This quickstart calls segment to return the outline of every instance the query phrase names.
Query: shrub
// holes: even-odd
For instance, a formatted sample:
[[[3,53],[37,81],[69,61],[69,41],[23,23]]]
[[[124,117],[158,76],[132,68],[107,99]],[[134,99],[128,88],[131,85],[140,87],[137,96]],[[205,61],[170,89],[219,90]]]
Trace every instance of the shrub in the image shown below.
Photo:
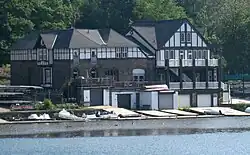
[[[250,104],[241,103],[239,104],[232,104],[232,107],[230,107],[236,110],[243,111],[244,112],[247,107],[250,107]]]
[[[55,105],[50,101],[52,100],[46,99],[43,101],[43,109],[47,110],[51,110],[55,108]]]

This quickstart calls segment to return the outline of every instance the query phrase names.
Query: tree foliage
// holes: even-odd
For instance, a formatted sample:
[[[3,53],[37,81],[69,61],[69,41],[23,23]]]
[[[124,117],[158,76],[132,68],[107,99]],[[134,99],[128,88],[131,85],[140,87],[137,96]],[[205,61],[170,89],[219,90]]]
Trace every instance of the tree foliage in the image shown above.
[[[155,20],[172,19],[189,18],[198,28],[201,27],[204,29],[204,33],[209,42],[219,44],[223,50],[223,55],[227,62],[227,67],[228,71],[238,73],[243,71],[250,72],[250,63],[248,60],[250,57],[250,52],[249,48],[250,40],[250,1],[242,0],[154,0],[31,0],[27,1],[21,0],[2,0],[1,2],[5,2],[0,7],[0,65],[8,60],[3,56],[8,53],[8,49],[14,41],[33,30],[60,29],[74,26],[78,28],[112,28],[121,33],[126,33],[131,21],[142,19],[151,19]]]
[[[177,6],[177,4],[175,1],[171,0],[137,0],[135,11],[136,16],[140,19],[148,19],[161,20],[174,19],[187,18],[187,16],[183,7],[179,6]]]

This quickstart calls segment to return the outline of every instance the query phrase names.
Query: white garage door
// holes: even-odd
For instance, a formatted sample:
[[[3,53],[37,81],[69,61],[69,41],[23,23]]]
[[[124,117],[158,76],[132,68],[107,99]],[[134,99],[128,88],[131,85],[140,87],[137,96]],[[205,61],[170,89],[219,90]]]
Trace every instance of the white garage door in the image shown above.
[[[211,107],[211,95],[209,94],[198,94],[197,97],[197,106],[200,107]]]
[[[187,95],[178,95],[178,108],[181,108],[190,107],[190,95],[189,94]]]
[[[159,94],[159,109],[173,109],[173,94]]]

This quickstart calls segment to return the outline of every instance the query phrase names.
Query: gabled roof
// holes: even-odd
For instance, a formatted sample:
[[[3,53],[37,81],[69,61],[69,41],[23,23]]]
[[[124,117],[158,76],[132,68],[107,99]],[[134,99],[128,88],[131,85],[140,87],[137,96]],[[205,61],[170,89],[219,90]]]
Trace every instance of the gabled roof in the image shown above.
[[[25,38],[20,39],[14,44],[13,45],[11,49],[31,49],[35,48],[36,44],[41,38],[45,45],[47,49],[57,48],[88,48],[109,47],[138,47],[138,45],[128,39],[115,31],[111,29],[90,29],[92,30],[84,29],[67,29],[65,30],[58,30],[42,32],[33,32],[24,37]]]
[[[58,34],[54,32],[50,33],[46,33],[40,34],[41,38],[44,43],[46,47],[46,48],[51,49],[52,49],[56,41],[57,37]]]
[[[33,48],[36,44],[40,36],[39,37],[39,32],[35,31],[32,32],[24,37],[15,42],[10,49],[33,49]]]
[[[188,22],[190,24],[187,19],[176,19],[174,20],[164,20],[158,21],[146,20],[136,21],[132,24],[131,28],[135,31],[140,34],[140,36],[144,38],[148,44],[156,49],[162,49],[165,44],[174,34],[181,26],[184,22]]]

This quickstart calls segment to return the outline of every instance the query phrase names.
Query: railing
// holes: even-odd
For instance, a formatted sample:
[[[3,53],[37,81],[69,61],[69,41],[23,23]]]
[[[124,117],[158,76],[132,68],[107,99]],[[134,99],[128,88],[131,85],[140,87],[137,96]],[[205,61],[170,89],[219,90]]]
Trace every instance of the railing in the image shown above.
[[[109,78],[95,78],[91,79],[82,79],[82,81],[78,81],[77,87],[78,86],[79,88],[82,84],[82,87],[107,87],[126,88],[142,88],[147,85],[154,85],[165,84],[165,81],[115,81]],[[218,89],[219,85],[219,82],[208,82],[208,89]],[[180,82],[170,82],[170,89],[172,89],[176,90],[180,89]],[[206,89],[206,82],[196,82],[195,85],[196,86],[195,89]],[[193,89],[193,82],[183,82],[183,89]],[[227,85],[222,82],[221,83],[221,88],[224,90],[228,90]]]
[[[208,89],[218,89],[219,87],[219,82],[208,82]],[[206,89],[206,82],[196,82],[195,85],[196,86],[195,89]],[[180,89],[180,82],[171,82],[170,85],[170,89],[172,89],[176,90]],[[193,83],[191,82],[183,82],[183,89],[193,89]],[[227,89],[227,84],[224,84],[222,81],[221,83],[221,87],[223,90],[227,90],[228,88]]]
[[[169,59],[169,67],[179,67],[180,65],[180,59]],[[182,66],[185,67],[192,67],[193,65],[193,59],[182,59]],[[195,59],[195,66],[206,66],[206,59]],[[218,66],[218,59],[208,59],[208,66],[212,67],[214,66]],[[157,60],[157,66],[160,67],[165,67],[165,60]]]

